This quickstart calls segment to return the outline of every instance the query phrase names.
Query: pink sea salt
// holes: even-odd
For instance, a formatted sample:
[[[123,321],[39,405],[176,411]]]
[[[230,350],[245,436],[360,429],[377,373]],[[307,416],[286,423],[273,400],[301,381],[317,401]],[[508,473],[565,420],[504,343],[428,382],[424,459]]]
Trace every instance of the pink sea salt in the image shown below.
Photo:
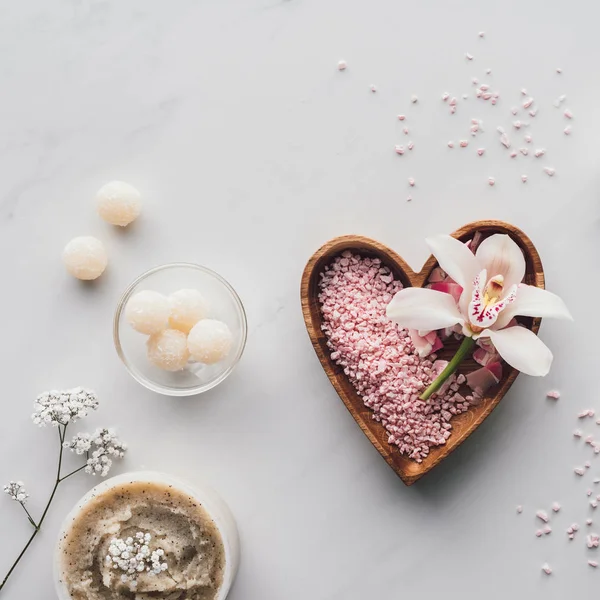
[[[419,395],[431,382],[439,366],[428,358],[420,358],[409,334],[386,317],[386,306],[403,286],[379,259],[365,257],[345,251],[321,272],[319,299],[323,318],[322,330],[326,336],[332,359],[342,369],[365,403],[373,411],[372,418],[381,423],[388,435],[388,443],[397,446],[401,454],[420,462],[429,454],[431,448],[445,444],[451,433],[453,417],[468,410],[470,403],[454,389],[455,377],[450,378],[445,390],[441,390],[426,402],[419,400]]]
[[[556,390],[551,390],[547,392],[546,396],[549,398],[557,400],[560,398],[560,392]]]

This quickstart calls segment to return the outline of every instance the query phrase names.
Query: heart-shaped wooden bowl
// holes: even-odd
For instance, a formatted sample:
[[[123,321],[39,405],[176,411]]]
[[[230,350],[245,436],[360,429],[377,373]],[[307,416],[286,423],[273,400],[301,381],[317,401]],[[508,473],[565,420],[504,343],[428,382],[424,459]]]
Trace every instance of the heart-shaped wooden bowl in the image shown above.
[[[336,238],[323,245],[309,260],[304,271],[301,284],[301,302],[306,326],[314,348],[323,368],[343,402],[360,427],[378,451],[406,485],[411,485],[437,465],[456,448],[476,429],[498,404],[519,374],[517,370],[504,364],[502,380],[487,393],[482,402],[452,419],[452,433],[444,446],[432,448],[428,456],[420,463],[401,455],[397,447],[387,443],[388,435],[383,426],[372,419],[372,411],[364,405],[363,401],[340,367],[331,360],[326,337],[321,328],[323,321],[319,300],[319,275],[334,257],[347,249],[365,256],[379,258],[405,286],[423,286],[437,263],[433,255],[428,259],[419,273],[414,272],[400,256],[382,244],[365,237],[350,235]],[[522,250],[526,261],[525,283],[544,289],[544,272],[538,252],[527,236],[516,227],[500,221],[486,220],[471,223],[455,231],[452,236],[466,242],[478,231],[485,237],[495,233],[509,234]],[[445,349],[438,353],[438,357],[448,360],[456,352],[459,342],[445,342]],[[542,319],[520,319],[520,322],[537,334]],[[467,359],[459,368],[459,373],[467,373],[479,367],[472,359]]]

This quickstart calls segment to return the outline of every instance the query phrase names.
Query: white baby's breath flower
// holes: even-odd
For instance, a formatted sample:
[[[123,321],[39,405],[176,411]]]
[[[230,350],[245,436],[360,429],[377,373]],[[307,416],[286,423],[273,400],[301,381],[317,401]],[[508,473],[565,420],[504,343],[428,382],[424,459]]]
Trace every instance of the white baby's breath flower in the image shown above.
[[[134,537],[129,537],[124,539],[112,538],[104,561],[113,568],[122,571],[120,579],[123,583],[131,582],[131,588],[135,588],[137,584],[136,579],[140,573],[146,572],[152,575],[157,575],[168,568],[165,558],[165,551],[160,547],[151,552],[149,547],[152,537],[149,533],[137,532]]]
[[[54,390],[45,392],[39,395],[35,402],[35,411],[32,416],[33,421],[36,425],[43,426],[50,424],[53,426],[66,425],[71,422],[84,418],[88,414],[90,410],[96,410],[99,404],[96,394],[92,391],[78,387],[71,390],[58,391]]]
[[[24,504],[29,495],[26,491],[23,481],[18,481],[16,482],[12,481],[5,485],[3,489],[5,493],[9,495],[11,499],[20,503]]]
[[[99,429],[90,436],[89,434],[78,434],[67,447],[76,452],[80,449],[80,454],[93,450],[88,458],[85,469],[86,473],[94,475],[98,474],[103,477],[108,474],[113,463],[113,458],[123,458],[127,448],[126,444],[119,441],[114,431],[107,429]]]

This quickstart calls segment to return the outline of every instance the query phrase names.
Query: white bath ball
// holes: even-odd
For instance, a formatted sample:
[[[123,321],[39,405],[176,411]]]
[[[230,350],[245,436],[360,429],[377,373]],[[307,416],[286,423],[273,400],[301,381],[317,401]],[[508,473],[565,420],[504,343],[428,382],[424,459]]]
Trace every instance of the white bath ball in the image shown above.
[[[212,364],[220,361],[227,357],[232,347],[233,336],[228,326],[224,323],[220,321],[211,319],[205,319],[198,322],[189,333],[187,342],[190,353],[196,361],[207,364]]]
[[[169,371],[178,371],[183,369],[186,365],[190,355],[187,346],[187,338],[186,334],[178,330],[172,329],[168,329],[151,336],[147,342],[147,356],[151,363],[160,368]]]
[[[137,293],[130,298],[125,309],[125,316],[130,325],[138,332],[151,335],[164,331],[167,327],[170,314],[170,305],[167,297],[157,292],[149,290],[145,290]]]
[[[113,181],[106,184],[98,191],[96,196],[97,208],[99,214],[102,219],[111,224],[121,226],[127,226],[137,218],[141,211],[141,196],[138,190],[132,186],[124,182],[118,181]]]
[[[75,238],[68,243],[65,247],[62,255],[63,261],[69,273],[75,277],[82,280],[93,280],[99,277],[104,271],[107,265],[108,260],[105,248],[101,241],[91,236],[84,236]]]
[[[193,326],[201,320],[207,317],[209,310],[209,305],[205,298],[198,290],[192,289],[182,289],[170,295],[169,300],[171,308],[171,315],[169,321],[170,326],[185,333],[189,333]]]

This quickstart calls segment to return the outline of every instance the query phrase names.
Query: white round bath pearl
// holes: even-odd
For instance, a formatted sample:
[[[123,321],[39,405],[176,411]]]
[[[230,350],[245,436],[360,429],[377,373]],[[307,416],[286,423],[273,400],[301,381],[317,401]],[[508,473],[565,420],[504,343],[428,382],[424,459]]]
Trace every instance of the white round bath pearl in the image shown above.
[[[212,364],[223,360],[229,353],[231,349],[233,338],[232,334],[229,328],[225,323],[211,319],[206,319],[198,322],[191,330],[188,337],[188,348],[192,356],[196,361],[207,364]]]
[[[141,211],[141,196],[137,189],[127,183],[119,181],[113,181],[106,184],[98,191],[96,196],[97,208],[99,214],[102,219],[111,224],[121,226],[127,226],[137,218]]]
[[[126,307],[125,314],[127,320],[132,327],[138,332],[150,335],[158,333],[166,329],[168,325],[168,321],[170,313],[170,305],[167,297],[157,292],[149,290],[145,290],[137,293],[129,299]]]
[[[69,273],[75,277],[82,280],[93,280],[99,277],[104,271],[107,265],[108,259],[105,249],[101,241],[91,236],[84,236],[75,238],[68,243],[65,247],[62,255],[63,261]]]
[[[193,327],[197,323],[206,317],[209,311],[209,305],[205,298],[198,290],[190,289],[181,289],[170,296],[171,315],[169,321],[170,326],[187,334]]]
[[[187,338],[186,334],[178,330],[172,329],[168,329],[151,336],[147,342],[147,356],[151,363],[160,368],[169,371],[178,371],[183,369],[186,365],[190,355],[187,346]]]

